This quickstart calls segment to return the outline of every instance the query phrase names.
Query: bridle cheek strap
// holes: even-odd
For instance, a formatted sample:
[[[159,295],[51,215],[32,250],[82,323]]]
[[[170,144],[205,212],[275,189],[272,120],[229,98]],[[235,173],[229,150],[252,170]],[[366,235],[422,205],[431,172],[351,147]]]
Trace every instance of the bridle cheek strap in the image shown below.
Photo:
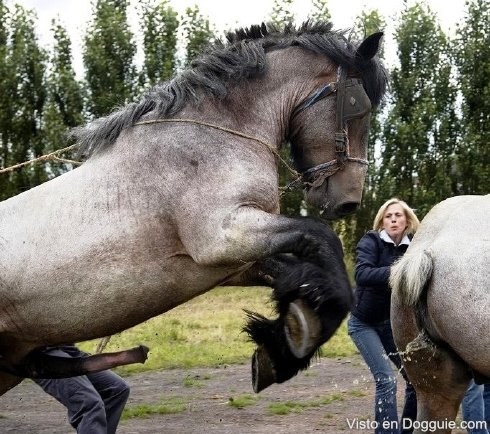
[[[350,154],[346,124],[349,120],[362,117],[371,111],[371,103],[363,87],[362,80],[355,78],[347,78],[345,70],[339,66],[338,73],[337,82],[327,84],[322,87],[312,95],[293,111],[293,116],[310,107],[320,100],[336,92],[336,113],[337,129],[335,135],[335,145],[336,159],[313,167],[303,172],[302,177],[303,182],[307,187],[318,187],[329,177],[338,171],[342,169],[347,162],[352,162],[367,166],[369,162],[365,159],[351,156]]]

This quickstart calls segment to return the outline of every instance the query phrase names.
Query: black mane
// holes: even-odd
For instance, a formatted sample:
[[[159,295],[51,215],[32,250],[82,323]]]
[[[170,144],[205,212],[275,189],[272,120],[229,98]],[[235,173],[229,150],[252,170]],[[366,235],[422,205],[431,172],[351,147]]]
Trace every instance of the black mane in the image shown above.
[[[180,111],[188,101],[198,102],[203,96],[210,96],[220,99],[226,98],[230,85],[248,78],[259,76],[266,71],[266,51],[294,46],[299,46],[315,52],[324,54],[334,62],[350,70],[357,70],[361,73],[366,91],[373,104],[377,105],[385,92],[387,81],[386,72],[377,59],[360,64],[355,55],[355,45],[346,40],[345,32],[333,31],[331,23],[307,21],[298,27],[288,24],[281,28],[268,24],[255,25],[228,33],[225,42],[219,40],[209,45],[199,57],[192,61],[189,67],[169,81],[155,86],[148,91],[139,102],[129,104],[107,116],[96,120],[87,126],[74,129],[73,136],[79,141],[79,155],[86,157],[115,142],[122,130],[132,125],[150,111],[155,118],[163,118],[174,115]]]

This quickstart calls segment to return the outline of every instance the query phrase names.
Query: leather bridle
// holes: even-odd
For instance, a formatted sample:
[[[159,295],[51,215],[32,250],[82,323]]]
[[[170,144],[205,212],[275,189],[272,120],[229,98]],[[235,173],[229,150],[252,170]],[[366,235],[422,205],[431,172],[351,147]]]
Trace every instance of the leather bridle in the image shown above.
[[[347,162],[352,162],[368,166],[368,162],[365,158],[353,157],[350,153],[346,122],[352,119],[359,118],[371,111],[371,103],[365,91],[361,80],[357,78],[348,78],[345,69],[340,66],[338,66],[337,81],[326,84],[320,88],[293,110],[292,116],[293,118],[319,101],[335,93],[336,95],[336,121],[335,148],[336,158],[329,161],[307,169],[301,173],[302,180],[307,186],[314,187],[320,186],[327,178],[343,168]]]

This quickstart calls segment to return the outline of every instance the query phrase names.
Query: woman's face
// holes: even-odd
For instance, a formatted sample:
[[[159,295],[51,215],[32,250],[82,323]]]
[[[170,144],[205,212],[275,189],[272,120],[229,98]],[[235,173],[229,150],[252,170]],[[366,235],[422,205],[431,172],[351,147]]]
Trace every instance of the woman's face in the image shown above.
[[[398,244],[400,242],[404,232],[407,227],[407,222],[405,212],[400,204],[391,204],[386,210],[384,214],[383,221],[383,227],[391,238]]]

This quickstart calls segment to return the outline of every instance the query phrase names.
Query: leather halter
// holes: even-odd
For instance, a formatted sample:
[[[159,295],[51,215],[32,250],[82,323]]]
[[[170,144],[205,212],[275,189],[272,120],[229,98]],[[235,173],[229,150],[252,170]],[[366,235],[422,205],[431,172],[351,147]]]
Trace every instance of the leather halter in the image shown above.
[[[302,178],[304,183],[311,187],[319,187],[327,178],[343,168],[346,162],[353,162],[364,165],[369,165],[366,159],[351,156],[350,152],[346,126],[348,120],[362,117],[371,110],[371,103],[363,87],[362,80],[355,78],[348,78],[345,70],[340,66],[338,66],[337,81],[324,85],[309,97],[301,104],[295,108],[292,114],[293,117],[310,107],[322,99],[336,92],[336,119],[337,127],[335,135],[335,146],[336,158],[332,160],[307,169],[302,174]]]

